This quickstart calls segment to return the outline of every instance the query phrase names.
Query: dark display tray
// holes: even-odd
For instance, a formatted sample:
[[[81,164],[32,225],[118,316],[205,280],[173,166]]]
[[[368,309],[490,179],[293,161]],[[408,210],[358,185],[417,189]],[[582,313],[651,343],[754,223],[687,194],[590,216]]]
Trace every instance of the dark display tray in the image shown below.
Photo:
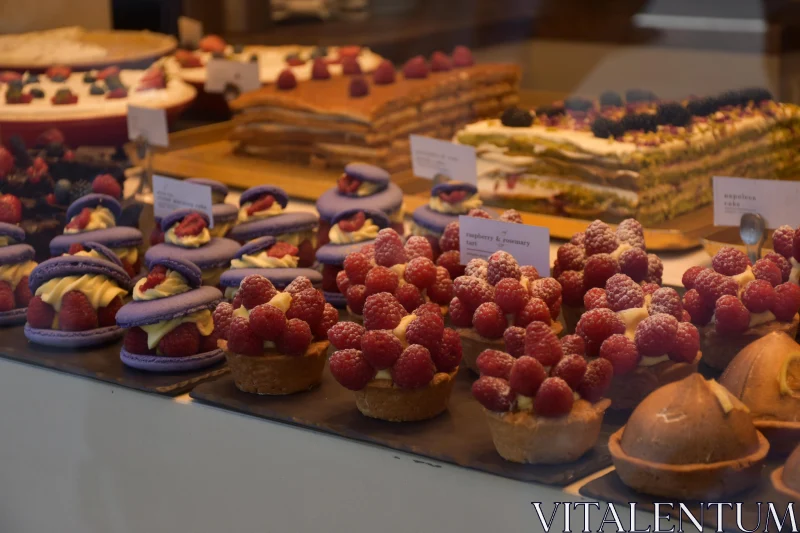
[[[0,357],[62,372],[90,378],[136,390],[168,396],[176,396],[187,392],[200,383],[220,376],[228,372],[228,367],[222,363],[209,368],[191,372],[159,374],[140,371],[129,368],[122,364],[119,355],[122,341],[97,347],[77,350],[65,350],[29,343],[21,326],[0,329]]]
[[[506,461],[499,456],[494,447],[482,407],[471,395],[472,376],[463,369],[459,372],[447,412],[431,420],[412,423],[392,423],[365,417],[357,410],[353,394],[338,384],[326,368],[321,386],[311,391],[287,396],[260,396],[239,391],[235,386],[231,375],[198,386],[189,394],[192,398],[207,404],[262,418],[286,423],[377,445],[522,481],[564,486],[609,466],[611,461],[607,445],[609,435],[620,426],[605,424],[596,446],[579,460],[571,464],[547,466],[522,465]]]

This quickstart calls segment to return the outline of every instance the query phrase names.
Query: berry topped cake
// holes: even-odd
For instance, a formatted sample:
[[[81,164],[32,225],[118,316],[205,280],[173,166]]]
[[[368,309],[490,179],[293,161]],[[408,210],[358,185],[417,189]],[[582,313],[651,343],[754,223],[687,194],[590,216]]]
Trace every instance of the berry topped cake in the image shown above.
[[[800,107],[775,101],[769,91],[759,88],[726,91],[720,95],[674,101],[659,100],[651,91],[629,90],[624,96],[608,90],[594,100],[575,96],[532,110],[509,107],[497,118],[473,122],[456,133],[457,142],[476,147],[478,155],[478,183],[482,197],[489,204],[551,214],[616,222],[632,216],[648,227],[692,211],[712,201],[712,175],[768,179],[797,179],[797,167],[792,155],[799,145],[794,131],[800,121]]]
[[[504,459],[519,463],[542,464],[560,464],[575,461],[596,444],[605,412],[610,402],[602,397],[611,382],[612,370],[610,363],[600,358],[588,363],[579,355],[563,353],[557,339],[547,327],[534,327],[525,346],[526,355],[517,358],[498,350],[487,349],[477,358],[481,377],[472,384],[472,395],[483,405],[496,449]],[[535,342],[530,342],[538,332]]]
[[[339,322],[328,331],[328,337],[336,349],[330,360],[330,372],[340,384],[355,393],[356,405],[360,412],[368,417],[397,422],[424,420],[435,416],[446,410],[461,357],[461,345],[456,331],[444,327],[444,321],[438,307],[423,304],[410,313],[389,291],[368,295],[363,308],[364,326],[351,322]]]
[[[777,263],[787,264],[777,253],[770,258],[760,259],[753,265],[743,252],[730,247],[722,247],[712,259],[712,268],[697,266],[689,268],[683,275],[682,281],[687,290],[683,298],[684,307],[699,330],[704,363],[718,370],[724,370],[736,354],[753,341],[774,331],[782,331],[794,338],[798,330],[800,303],[800,286],[784,280],[783,268]]]
[[[662,284],[663,264],[656,254],[646,254],[643,228],[639,222],[633,219],[623,220],[614,230],[602,221],[596,220],[590,224],[584,232],[576,233],[569,242],[559,247],[552,274],[559,282],[563,288],[564,317],[568,332],[573,332],[578,320],[585,309],[585,300],[592,289],[605,287],[606,280],[621,272],[638,283],[652,283],[658,285]]]
[[[219,346],[224,350],[237,388],[245,392],[266,395],[282,395],[305,391],[318,385],[321,381],[328,348],[328,330],[338,322],[338,312],[330,304],[326,304],[322,293],[314,288],[308,278],[298,277],[281,292],[277,291],[270,281],[262,276],[252,275],[243,279],[232,304],[221,303],[214,312],[215,326],[221,328]]]

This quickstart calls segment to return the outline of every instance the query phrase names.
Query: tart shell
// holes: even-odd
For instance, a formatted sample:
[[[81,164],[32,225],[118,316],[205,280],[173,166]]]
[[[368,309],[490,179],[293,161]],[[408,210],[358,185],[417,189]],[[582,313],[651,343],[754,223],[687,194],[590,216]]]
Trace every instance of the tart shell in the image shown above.
[[[355,392],[356,405],[361,413],[369,417],[394,422],[405,422],[423,420],[432,418],[445,411],[454,385],[457,369],[450,373],[441,372],[436,374],[430,384],[422,388],[416,389],[405,389],[394,386],[390,380],[373,380],[363,389]]]
[[[610,408],[614,410],[630,410],[634,408],[652,392],[660,387],[669,383],[681,380],[697,371],[698,365],[702,355],[699,351],[693,363],[685,363],[668,360],[649,366],[639,366],[627,374],[614,377],[606,393],[606,397],[612,401]]]
[[[800,315],[795,315],[792,322],[771,321],[748,329],[744,334],[736,336],[726,336],[717,334],[713,324],[698,328],[700,334],[701,350],[703,354],[702,362],[710,367],[720,371],[725,369],[735,356],[749,344],[773,332],[784,332],[792,338],[796,337],[800,320]]]

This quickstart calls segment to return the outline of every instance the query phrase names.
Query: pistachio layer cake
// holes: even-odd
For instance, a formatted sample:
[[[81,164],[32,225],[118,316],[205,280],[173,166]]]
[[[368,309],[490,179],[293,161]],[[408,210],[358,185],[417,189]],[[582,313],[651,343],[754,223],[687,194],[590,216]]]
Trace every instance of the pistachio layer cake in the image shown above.
[[[657,224],[712,203],[712,175],[768,179],[796,179],[800,174],[800,107],[776,102],[767,90],[759,88],[730,91],[714,97],[696,98],[680,102],[660,102],[650,91],[627,91],[625,101],[618,93],[606,92],[596,101],[576,97],[531,111],[509,107],[499,119],[483,120],[470,124],[455,134],[456,142],[475,146],[478,152],[479,193],[486,203],[538,212],[615,222],[632,216],[647,226]]]

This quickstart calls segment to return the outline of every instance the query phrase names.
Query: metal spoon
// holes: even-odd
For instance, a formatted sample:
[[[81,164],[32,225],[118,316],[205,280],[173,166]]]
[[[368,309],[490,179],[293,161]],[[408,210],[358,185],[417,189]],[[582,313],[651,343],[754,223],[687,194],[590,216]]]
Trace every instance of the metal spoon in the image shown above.
[[[751,262],[754,263],[761,257],[761,249],[765,240],[765,234],[766,224],[764,219],[761,215],[754,213],[746,213],[742,215],[740,222],[740,237],[746,248],[747,254]]]

